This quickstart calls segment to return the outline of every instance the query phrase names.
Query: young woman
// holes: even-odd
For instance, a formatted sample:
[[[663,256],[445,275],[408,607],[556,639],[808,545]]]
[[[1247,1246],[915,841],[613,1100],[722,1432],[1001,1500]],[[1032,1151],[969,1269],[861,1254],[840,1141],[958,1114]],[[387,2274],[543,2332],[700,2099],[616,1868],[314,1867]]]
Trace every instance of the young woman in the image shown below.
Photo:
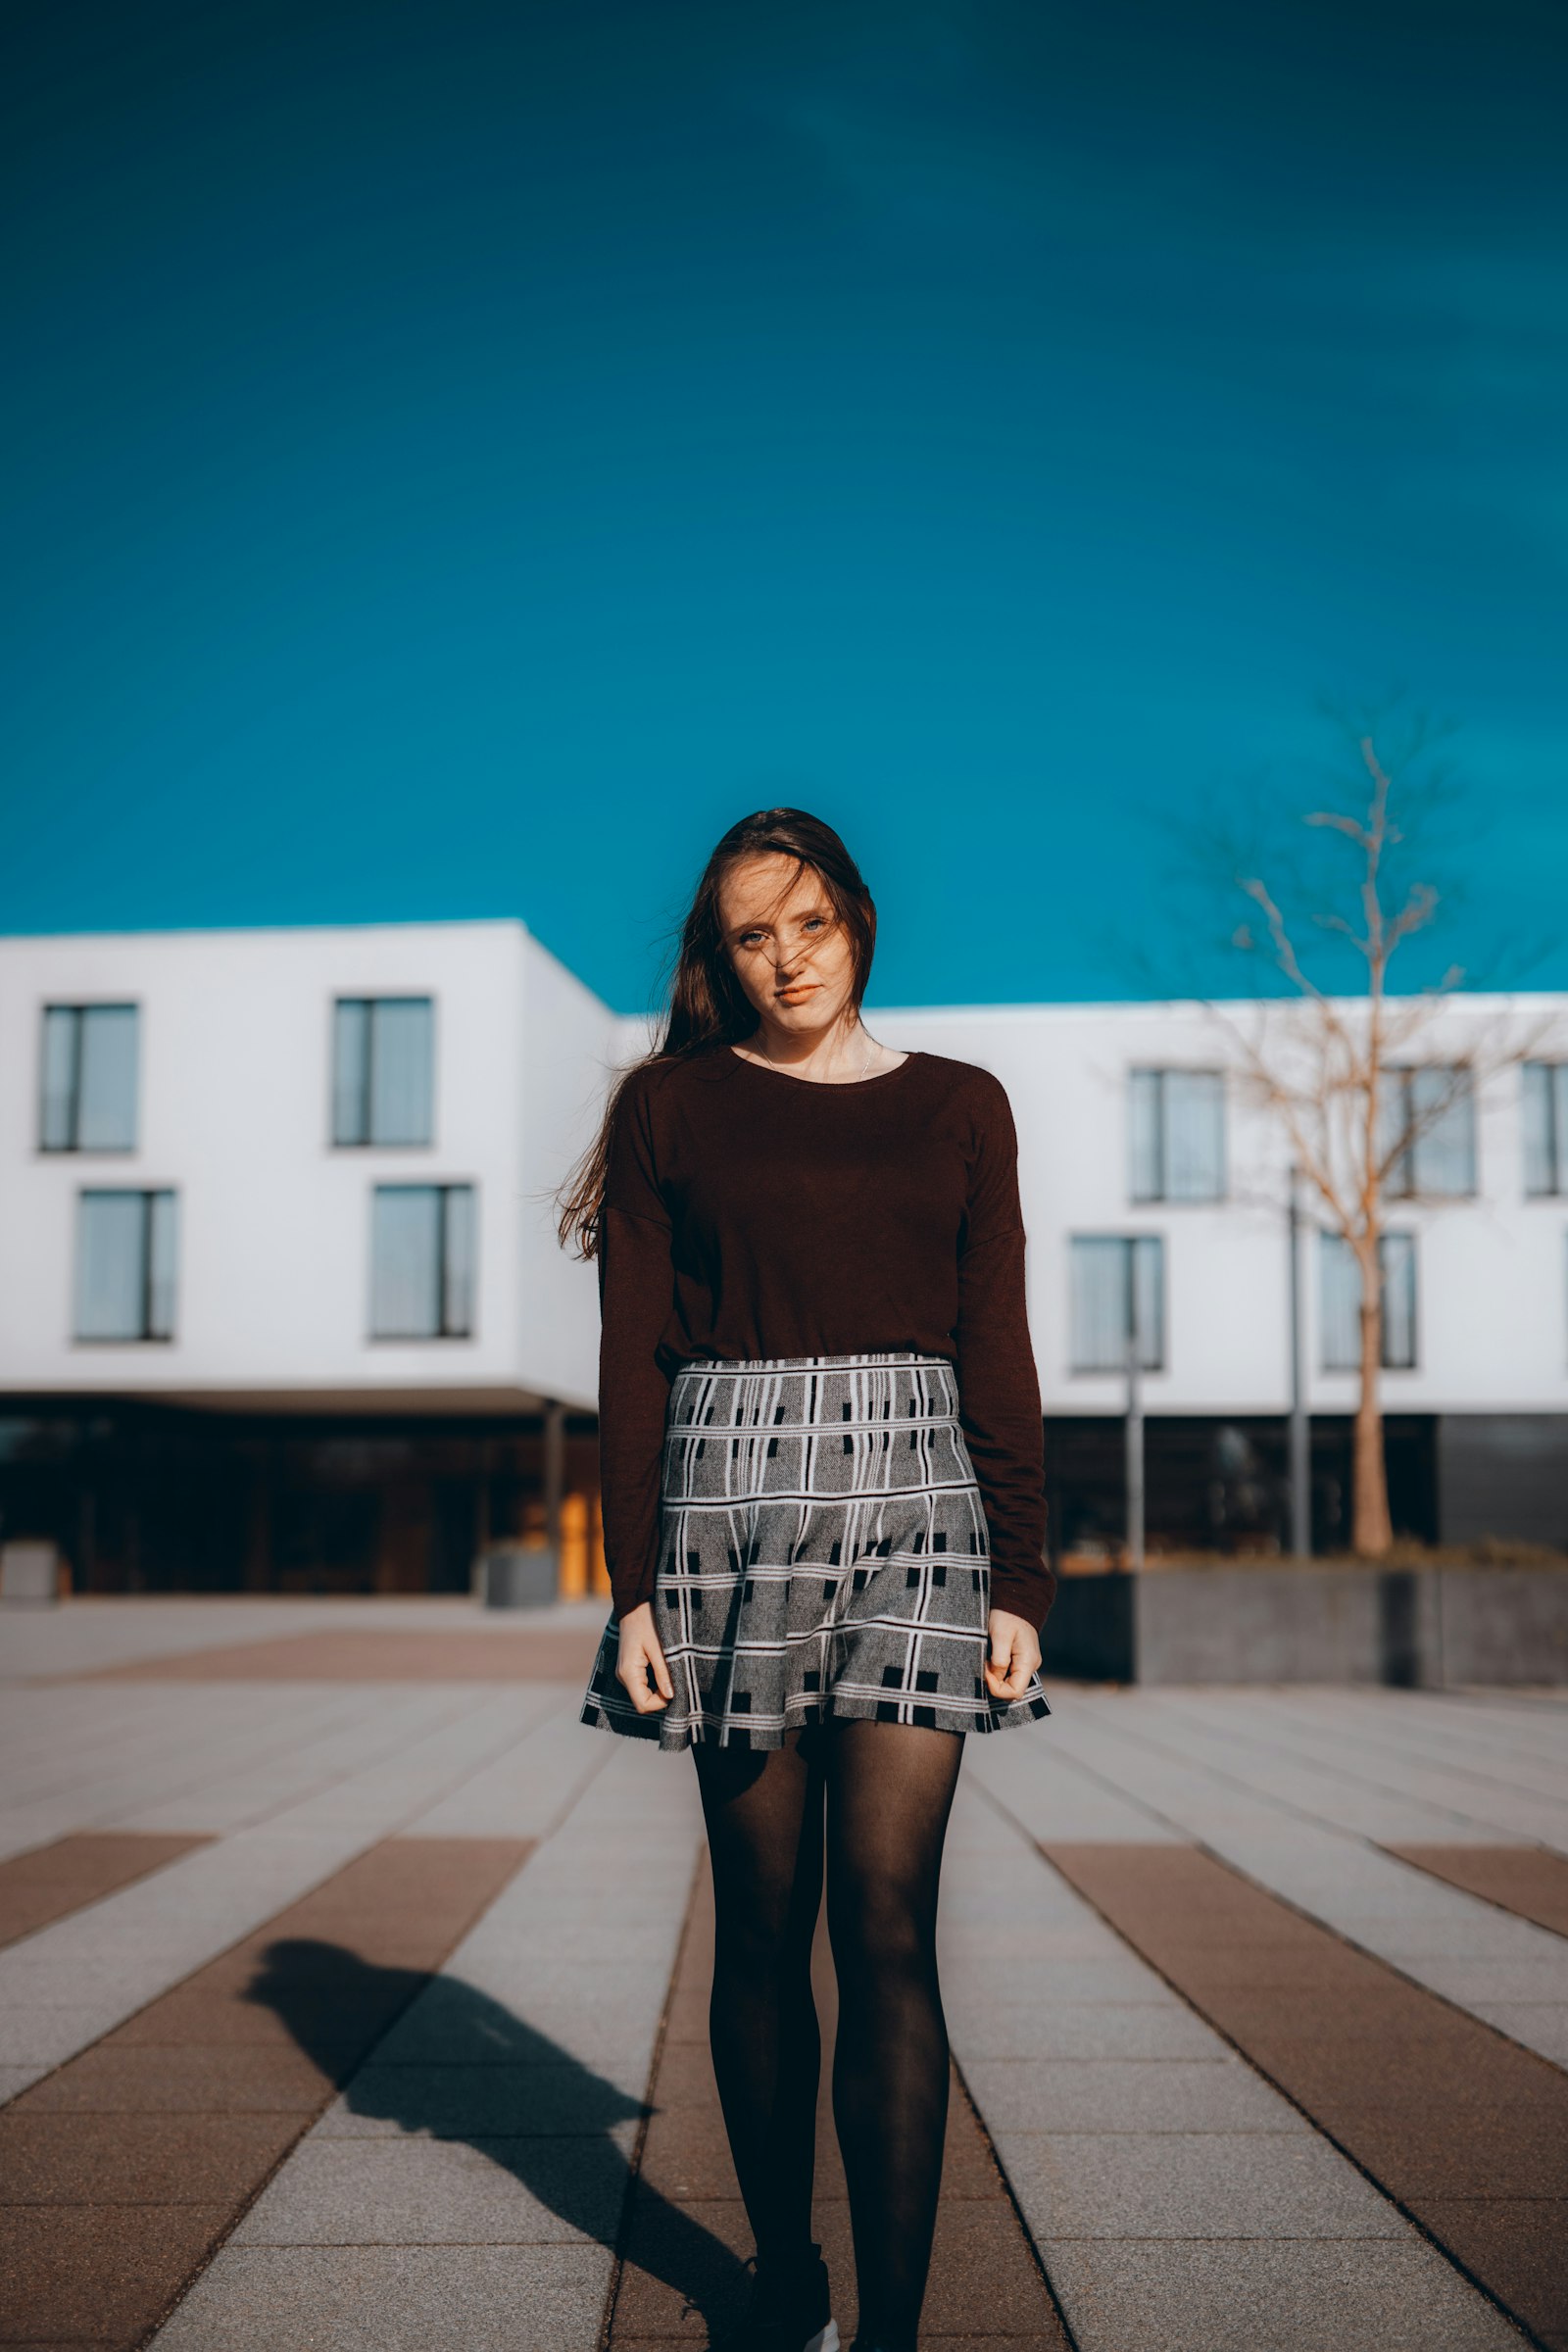
[[[1044,1561],[1043,1429],[1026,1315],[1015,1135],[1004,1087],[977,1066],[875,1043],[859,1020],[876,933],[872,899],[839,836],[803,811],[776,808],[742,820],[716,846],[686,922],[662,1045],[616,1086],[601,1137],[567,1198],[562,1232],[599,1260],[603,1322],[600,1403],[604,1526],[614,1601],[583,1713],[587,1723],[695,1751],[717,1907],[710,2044],[727,2132],[757,2249],[753,2306],[734,2352],[838,2352],[810,2210],[819,2044],[808,1967],[824,1879],[840,2003],[832,2102],[848,2180],[863,2352],[913,2352],[936,2215],[950,2078],[933,1938],[941,1853],[965,1735],[1043,1717],[1039,1634],[1054,1586]]]

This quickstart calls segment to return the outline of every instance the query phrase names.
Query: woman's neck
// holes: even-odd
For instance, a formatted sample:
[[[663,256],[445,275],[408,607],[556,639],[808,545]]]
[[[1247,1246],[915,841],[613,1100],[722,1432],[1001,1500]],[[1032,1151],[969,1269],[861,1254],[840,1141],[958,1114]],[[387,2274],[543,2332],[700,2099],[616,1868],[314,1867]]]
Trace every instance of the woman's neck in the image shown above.
[[[848,1084],[878,1075],[900,1066],[906,1056],[876,1042],[858,1020],[836,1023],[832,1028],[814,1033],[789,1032],[762,1017],[750,1037],[733,1050],[743,1057],[798,1078],[828,1084]]]

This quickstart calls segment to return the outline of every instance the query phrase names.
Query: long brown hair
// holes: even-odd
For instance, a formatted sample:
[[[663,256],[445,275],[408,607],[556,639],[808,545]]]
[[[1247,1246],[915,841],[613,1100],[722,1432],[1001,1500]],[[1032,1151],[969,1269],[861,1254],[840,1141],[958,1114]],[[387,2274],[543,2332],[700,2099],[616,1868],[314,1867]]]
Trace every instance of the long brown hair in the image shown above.
[[[805,870],[814,871],[849,938],[852,955],[851,1010],[858,1015],[869,977],[876,937],[876,912],[868,888],[841,838],[823,821],[803,810],[776,807],[748,815],[726,831],[710,857],[681,930],[660,1040],[654,1051],[618,1074],[596,1139],[559,1194],[561,1243],[586,1259],[597,1256],[611,1136],[620,1094],[637,1069],[687,1060],[742,1042],[759,1027],[757,1012],[740,986],[723,940],[718,899],[727,874],[740,861],[773,854],[794,859],[796,868],[780,895],[787,896]]]

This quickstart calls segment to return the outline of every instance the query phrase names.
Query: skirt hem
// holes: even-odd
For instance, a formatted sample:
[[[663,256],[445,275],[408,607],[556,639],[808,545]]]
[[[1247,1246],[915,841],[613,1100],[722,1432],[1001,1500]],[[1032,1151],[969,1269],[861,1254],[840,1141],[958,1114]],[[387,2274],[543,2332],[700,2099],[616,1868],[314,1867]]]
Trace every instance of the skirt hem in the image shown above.
[[[1052,1713],[1044,1693],[1032,1693],[1002,1710],[976,1710],[970,1721],[952,1721],[952,1711],[868,1698],[862,1700],[837,1694],[787,1710],[785,1721],[764,1726],[684,1717],[672,1726],[663,1710],[640,1716],[627,1702],[624,1708],[590,1699],[581,1708],[580,1721],[586,1726],[644,1740],[656,1740],[664,1752],[680,1752],[698,1745],[731,1746],[756,1752],[781,1748],[789,1735],[807,1726],[836,1720],[862,1720],[906,1723],[916,1728],[936,1729],[959,1738],[967,1734],[986,1735],[1037,1722]]]

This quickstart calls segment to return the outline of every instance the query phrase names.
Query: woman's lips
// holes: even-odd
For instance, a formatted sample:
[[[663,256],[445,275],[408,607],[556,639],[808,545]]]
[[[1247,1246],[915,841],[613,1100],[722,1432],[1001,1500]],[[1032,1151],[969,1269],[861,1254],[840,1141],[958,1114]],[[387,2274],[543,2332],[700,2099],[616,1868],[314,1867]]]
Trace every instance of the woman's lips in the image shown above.
[[[814,993],[815,984],[803,984],[775,992],[780,1002],[797,1003],[805,1000],[809,994]]]

